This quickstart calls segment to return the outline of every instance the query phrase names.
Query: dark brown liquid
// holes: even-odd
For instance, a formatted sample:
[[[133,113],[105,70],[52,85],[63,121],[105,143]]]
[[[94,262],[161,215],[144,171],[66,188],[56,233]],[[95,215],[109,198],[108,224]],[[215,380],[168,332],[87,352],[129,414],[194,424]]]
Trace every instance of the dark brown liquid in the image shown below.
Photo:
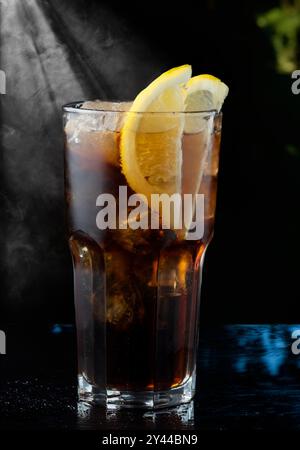
[[[117,199],[119,186],[127,186],[129,195],[133,193],[128,186],[119,166],[117,151],[108,162],[107,152],[101,150],[106,138],[118,145],[118,134],[106,132],[106,137],[99,131],[93,138],[89,136],[77,143],[68,143],[66,153],[66,192],[68,204],[70,244],[73,257],[75,278],[75,293],[79,354],[79,371],[89,383],[114,389],[131,390],[163,390],[179,385],[191,375],[195,365],[196,335],[202,257],[212,234],[216,187],[216,174],[205,172],[199,192],[206,193],[205,204],[205,235],[201,241],[182,241],[173,230],[99,230],[96,225],[96,215],[99,209],[96,205],[96,198],[101,193],[112,193]],[[189,154],[192,158],[183,158],[183,178],[189,179],[189,163],[195,157]],[[184,152],[196,145],[195,137],[186,136],[183,145]]]

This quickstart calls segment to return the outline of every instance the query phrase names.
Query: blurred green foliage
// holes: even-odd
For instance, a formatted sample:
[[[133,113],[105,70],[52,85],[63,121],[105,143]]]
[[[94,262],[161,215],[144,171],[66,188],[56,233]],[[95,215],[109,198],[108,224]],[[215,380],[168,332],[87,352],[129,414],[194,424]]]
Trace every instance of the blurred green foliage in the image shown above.
[[[260,28],[265,29],[270,38],[276,57],[276,68],[279,73],[289,73],[300,67],[299,55],[300,19],[300,0],[295,0],[293,1],[282,1],[280,5],[265,12],[257,15],[257,24]]]
[[[285,149],[290,156],[295,157],[299,157],[300,155],[300,148],[295,145],[291,144],[287,144],[285,148]]]

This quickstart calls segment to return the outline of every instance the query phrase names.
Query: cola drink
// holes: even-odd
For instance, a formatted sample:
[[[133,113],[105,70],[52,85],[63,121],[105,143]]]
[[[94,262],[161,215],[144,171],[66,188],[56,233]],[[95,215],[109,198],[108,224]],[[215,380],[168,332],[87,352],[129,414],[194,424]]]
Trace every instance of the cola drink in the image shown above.
[[[99,229],[96,219],[99,209],[97,202],[98,194],[111,194],[118,209],[120,187],[126,187],[127,199],[136,193],[129,184],[123,170],[120,158],[120,144],[122,137],[122,128],[130,104],[120,103],[87,102],[64,106],[65,151],[65,185],[69,244],[73,258],[76,319],[78,343],[79,395],[81,399],[105,404],[149,407],[157,407],[179,403],[189,400],[194,395],[201,277],[204,254],[213,234],[221,128],[221,115],[214,111],[201,114],[201,128],[192,133],[183,131],[181,142],[180,196],[187,193],[204,195],[204,231],[200,239],[187,239],[186,229],[176,229],[172,226],[152,229],[150,225],[145,229],[134,229],[129,226]],[[129,215],[131,207],[127,206]]]

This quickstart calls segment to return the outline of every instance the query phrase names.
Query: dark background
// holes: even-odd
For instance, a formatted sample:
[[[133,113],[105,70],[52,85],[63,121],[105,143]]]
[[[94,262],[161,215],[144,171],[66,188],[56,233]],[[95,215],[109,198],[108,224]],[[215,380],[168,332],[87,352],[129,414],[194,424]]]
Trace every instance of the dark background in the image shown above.
[[[151,80],[170,67],[187,63],[192,64],[194,74],[211,73],[219,77],[229,85],[230,93],[224,107],[223,136],[215,237],[207,253],[204,273],[201,318],[205,322],[294,322],[298,320],[300,309],[299,294],[300,216],[299,212],[300,164],[299,113],[300,97],[291,93],[291,71],[300,68],[300,1],[252,1],[242,2],[214,0],[191,2],[174,2],[150,0],[137,2],[44,0],[0,0],[1,26],[0,68],[7,73],[7,94],[1,96],[1,274],[3,278],[0,311],[0,328],[9,323],[24,323],[32,321],[46,323],[73,321],[72,265],[64,233],[63,148],[61,107],[64,103],[85,98],[132,99]]]

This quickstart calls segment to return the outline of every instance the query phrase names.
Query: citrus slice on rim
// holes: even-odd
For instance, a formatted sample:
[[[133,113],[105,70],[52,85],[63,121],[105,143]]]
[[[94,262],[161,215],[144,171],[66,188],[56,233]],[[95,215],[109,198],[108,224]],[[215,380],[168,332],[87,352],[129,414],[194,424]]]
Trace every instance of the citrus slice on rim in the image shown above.
[[[122,170],[130,187],[136,192],[145,195],[149,200],[152,193],[166,193],[170,195],[181,191],[182,137],[184,126],[184,114],[173,114],[183,112],[185,108],[182,85],[188,82],[191,76],[191,65],[184,65],[172,69],[162,74],[138,94],[126,116],[121,132],[120,148],[121,164]]]
[[[184,86],[186,96],[185,103],[185,111],[201,111],[216,110],[219,112],[227,95],[229,90],[228,86],[216,77],[206,74],[202,74],[191,78]]]
[[[195,112],[195,114],[190,114],[186,116],[186,121],[184,129],[185,133],[194,133],[201,130],[201,123],[205,117],[205,114],[196,114],[196,112],[206,111],[210,111],[214,110],[219,112],[227,95],[229,90],[226,84],[219,79],[211,75],[205,74],[193,77],[183,86],[183,90],[185,98],[185,112]]]

